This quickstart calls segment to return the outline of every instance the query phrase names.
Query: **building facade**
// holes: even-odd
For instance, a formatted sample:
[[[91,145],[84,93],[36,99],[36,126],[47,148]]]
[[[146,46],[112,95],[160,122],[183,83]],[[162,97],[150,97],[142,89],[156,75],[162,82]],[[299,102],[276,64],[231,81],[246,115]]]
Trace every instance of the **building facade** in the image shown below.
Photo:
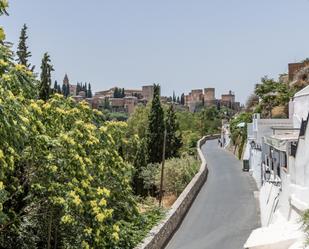
[[[309,120],[309,88],[308,86],[295,94],[290,103],[290,108],[289,119],[285,119],[278,121],[270,119],[266,122],[269,124],[260,130],[259,124],[261,119],[254,118],[253,124],[248,125],[248,136],[247,145],[250,149],[250,168],[259,188],[259,199],[261,219],[261,227],[253,231],[245,244],[244,248],[288,248],[290,249],[303,248],[304,239],[300,220],[302,215],[309,207],[309,128],[308,124]],[[255,127],[254,122],[257,122],[257,133],[254,133]]]

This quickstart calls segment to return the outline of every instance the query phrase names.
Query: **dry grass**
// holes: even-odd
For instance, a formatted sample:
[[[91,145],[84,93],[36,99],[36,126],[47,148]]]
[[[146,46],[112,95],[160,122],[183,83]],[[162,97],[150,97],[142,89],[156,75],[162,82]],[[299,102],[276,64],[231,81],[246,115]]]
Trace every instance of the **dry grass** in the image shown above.
[[[284,106],[276,106],[278,107],[274,107],[272,111],[272,117],[274,118],[278,117],[276,118],[285,117],[287,115],[286,112],[286,107]]]
[[[168,196],[164,196],[163,201],[162,203],[164,208],[170,208],[174,203],[177,199],[178,198],[174,195],[166,195]]]

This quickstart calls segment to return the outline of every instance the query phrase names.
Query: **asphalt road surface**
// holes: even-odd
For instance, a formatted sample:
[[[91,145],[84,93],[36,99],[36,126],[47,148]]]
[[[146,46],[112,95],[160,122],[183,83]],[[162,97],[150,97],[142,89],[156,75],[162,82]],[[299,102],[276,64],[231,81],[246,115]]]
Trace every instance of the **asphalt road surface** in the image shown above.
[[[254,181],[247,172],[243,172],[241,168],[241,162],[235,158],[232,154],[218,147],[216,141],[210,141],[205,144],[202,149],[208,164],[209,172],[207,181],[196,198],[180,227],[166,247],[166,249],[241,249],[253,229],[257,228],[259,224],[257,210],[257,204],[253,192],[257,189]]]

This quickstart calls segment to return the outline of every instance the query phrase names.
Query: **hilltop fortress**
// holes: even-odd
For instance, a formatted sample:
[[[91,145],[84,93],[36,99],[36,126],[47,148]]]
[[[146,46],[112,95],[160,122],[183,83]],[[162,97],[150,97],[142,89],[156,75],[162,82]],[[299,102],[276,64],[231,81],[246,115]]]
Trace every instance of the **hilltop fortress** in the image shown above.
[[[191,90],[191,92],[187,95],[185,95],[185,106],[187,106],[191,112],[195,112],[198,108],[203,107],[216,106],[219,108],[224,106],[225,107],[238,111],[240,110],[240,102],[236,102],[235,99],[235,94],[230,90],[227,94],[223,94],[221,95],[221,99],[216,99],[215,94],[215,88],[205,88],[204,90],[202,89],[197,89]]]

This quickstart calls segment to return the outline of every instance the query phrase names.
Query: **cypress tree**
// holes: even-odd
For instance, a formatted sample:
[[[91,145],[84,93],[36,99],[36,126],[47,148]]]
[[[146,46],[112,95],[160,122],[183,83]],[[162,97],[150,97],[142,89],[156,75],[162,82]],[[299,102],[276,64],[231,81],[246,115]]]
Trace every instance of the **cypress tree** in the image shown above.
[[[77,81],[76,88],[76,95],[78,95],[79,85],[79,83]]]
[[[110,109],[110,105],[109,100],[108,98],[104,98],[103,110],[104,109],[110,110],[108,109]]]
[[[185,105],[185,96],[183,92],[181,95],[180,104]]]
[[[62,86],[62,93],[65,97],[67,91],[67,87],[66,84],[63,83]]]
[[[66,86],[66,92],[65,96],[67,97],[70,96],[70,86],[68,83]]]
[[[175,104],[176,100],[176,96],[174,90],[173,92],[173,96],[172,100]]]
[[[53,90],[54,94],[55,93],[57,92],[58,86],[57,80],[55,80]]]
[[[177,157],[179,157],[179,151],[182,146],[182,136],[179,128],[179,124],[177,121],[176,114],[174,110],[174,106],[172,105],[171,104],[167,112],[166,119],[166,129],[167,133],[166,142],[166,158]]]
[[[45,101],[49,99],[51,90],[50,88],[51,84],[51,72],[54,71],[53,66],[49,63],[51,62],[50,57],[48,54],[49,53],[45,53],[42,60],[41,67],[41,71],[39,89],[39,98]]]
[[[162,160],[162,155],[164,135],[165,126],[164,121],[164,112],[160,102],[160,86],[155,84],[154,85],[154,95],[152,101],[151,108],[148,119],[147,139],[148,162],[151,163],[160,163]]]
[[[27,30],[28,28],[26,24],[24,24],[21,30],[19,41],[17,49],[17,62],[22,65],[23,65],[29,69],[30,69],[31,65],[32,64],[28,63],[28,58],[31,57],[31,53],[32,52],[28,51],[27,41],[28,37],[27,34]],[[34,69],[34,65],[31,69],[33,71]]]
[[[113,95],[114,98],[118,98],[119,96],[119,91],[117,87],[115,87]]]
[[[91,84],[89,82],[88,85],[88,89],[87,94],[87,98],[92,98]]]

